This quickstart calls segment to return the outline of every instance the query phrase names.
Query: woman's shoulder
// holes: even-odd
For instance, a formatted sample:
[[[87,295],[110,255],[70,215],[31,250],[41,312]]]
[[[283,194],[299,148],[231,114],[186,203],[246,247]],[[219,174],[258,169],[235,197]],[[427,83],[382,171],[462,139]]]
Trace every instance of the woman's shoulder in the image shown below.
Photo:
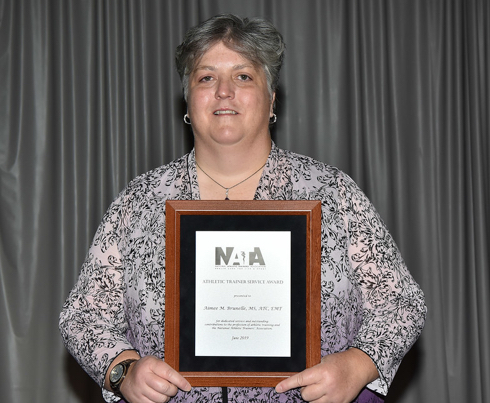
[[[314,193],[329,193],[334,190],[339,197],[349,197],[362,192],[358,186],[352,178],[340,168],[318,160],[312,157],[287,150],[278,149],[277,153],[279,162],[278,165],[288,165],[288,169],[283,171],[289,171],[292,183],[294,188],[299,189],[298,191],[310,191]]]
[[[279,158],[288,160],[291,166],[293,173],[305,175],[309,177],[315,174],[323,177],[327,176],[337,180],[345,175],[343,171],[336,167],[327,163],[318,160],[312,157],[291,151],[290,150],[278,149]]]
[[[175,191],[181,189],[184,175],[187,175],[187,160],[189,153],[171,162],[153,169],[137,176],[129,182],[121,194],[134,200],[154,196],[158,196],[162,197],[162,195],[175,193]]]

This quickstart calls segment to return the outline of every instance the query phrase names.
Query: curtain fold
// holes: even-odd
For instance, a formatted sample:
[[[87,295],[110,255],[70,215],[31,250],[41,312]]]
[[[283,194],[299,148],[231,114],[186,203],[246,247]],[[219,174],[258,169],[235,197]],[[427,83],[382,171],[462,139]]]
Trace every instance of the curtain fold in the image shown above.
[[[61,342],[57,325],[60,308],[75,282],[94,232],[111,200],[134,177],[180,156],[192,148],[192,135],[182,119],[186,110],[174,61],[174,51],[188,28],[222,11],[271,19],[285,37],[287,52],[278,92],[277,123],[272,136],[279,146],[308,155],[344,169],[364,189],[388,225],[410,269],[426,294],[429,313],[424,333],[403,362],[386,401],[391,402],[490,402],[490,209],[490,3],[485,0],[327,0],[198,0],[0,0],[0,327],[0,385],[6,402],[102,402],[100,390],[68,355]]]

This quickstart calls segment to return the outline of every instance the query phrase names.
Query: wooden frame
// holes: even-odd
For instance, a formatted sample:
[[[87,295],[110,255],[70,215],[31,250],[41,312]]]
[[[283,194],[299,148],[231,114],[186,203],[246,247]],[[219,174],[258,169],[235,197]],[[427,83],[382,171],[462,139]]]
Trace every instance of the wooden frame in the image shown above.
[[[166,201],[166,276],[165,361],[189,380],[193,386],[249,386],[272,387],[282,380],[304,369],[320,363],[320,297],[321,277],[320,273],[321,245],[321,203],[316,201]],[[204,357],[198,369],[184,362],[198,363],[202,357],[194,357],[190,346],[183,335],[189,329],[192,337],[192,304],[187,303],[192,298],[193,292],[187,293],[188,287],[195,291],[196,283],[186,275],[185,287],[181,289],[181,270],[193,270],[186,268],[192,260],[192,246],[190,252],[186,244],[192,243],[193,235],[193,222],[199,222],[198,226],[221,228],[219,218],[224,218],[235,229],[260,227],[280,222],[280,226],[291,226],[294,239],[303,239],[298,243],[305,246],[304,254],[300,253],[305,262],[299,265],[306,269],[291,271],[291,276],[300,276],[301,281],[291,281],[300,292],[291,292],[292,298],[302,295],[294,304],[294,309],[300,309],[300,315],[294,315],[294,319],[300,317],[302,323],[291,323],[292,333],[298,328],[299,336],[292,334],[293,344],[291,357],[278,359],[266,357],[257,358],[227,357]],[[304,223],[304,231],[294,229],[295,222]],[[283,363],[294,370],[281,370]],[[185,299],[180,293],[187,292]],[[212,362],[211,366],[207,368],[207,362]],[[234,369],[235,363],[240,369]],[[192,355],[187,360],[187,354]],[[191,224],[185,224],[190,220]]]

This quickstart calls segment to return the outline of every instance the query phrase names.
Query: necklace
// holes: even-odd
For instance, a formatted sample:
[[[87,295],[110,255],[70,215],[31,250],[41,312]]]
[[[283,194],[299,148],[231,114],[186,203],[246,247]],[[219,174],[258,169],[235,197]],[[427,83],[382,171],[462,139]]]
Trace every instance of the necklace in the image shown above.
[[[238,186],[246,181],[252,177],[256,174],[266,165],[267,161],[258,169],[253,173],[249,176],[241,181],[230,187],[226,187],[221,184],[218,182],[203,170],[196,161],[196,164],[199,169],[210,179],[226,191],[225,198],[225,200],[230,200],[228,196],[229,190],[230,190]]]

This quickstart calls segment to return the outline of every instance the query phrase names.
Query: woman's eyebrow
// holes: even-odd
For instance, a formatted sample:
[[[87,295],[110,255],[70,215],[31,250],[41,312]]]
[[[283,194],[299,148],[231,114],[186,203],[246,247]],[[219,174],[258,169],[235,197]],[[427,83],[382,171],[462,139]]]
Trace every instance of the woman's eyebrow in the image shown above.
[[[198,70],[203,70],[214,71],[218,70],[218,68],[214,66],[208,65],[200,65],[195,68],[196,72]],[[232,70],[239,70],[245,68],[254,68],[254,65],[250,63],[244,63],[246,64],[241,64],[233,66]]]
[[[236,65],[232,68],[235,70],[239,70],[245,68],[254,68],[253,64],[249,63],[247,63],[245,64]]]

